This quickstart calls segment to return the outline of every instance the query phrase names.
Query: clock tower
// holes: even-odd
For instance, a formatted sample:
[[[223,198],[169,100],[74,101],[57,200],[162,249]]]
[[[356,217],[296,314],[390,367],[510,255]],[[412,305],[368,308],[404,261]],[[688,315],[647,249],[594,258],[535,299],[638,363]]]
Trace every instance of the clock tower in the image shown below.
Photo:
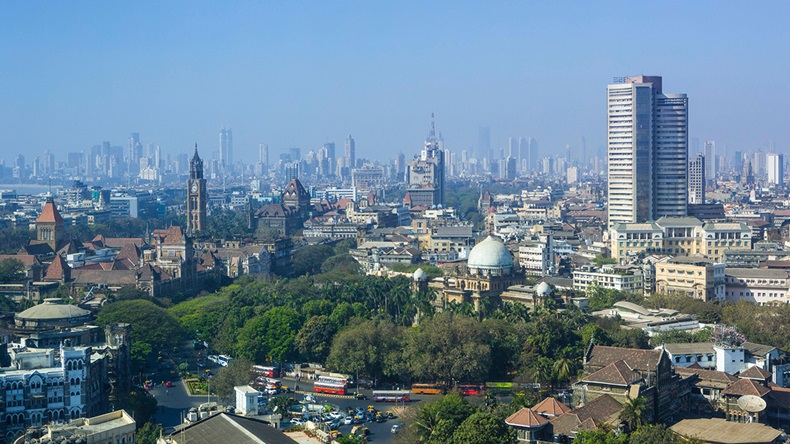
[[[195,148],[195,152],[190,162],[190,176],[187,182],[187,233],[192,234],[199,232],[207,228],[206,221],[207,194],[206,185],[206,180],[203,176],[203,162],[198,155],[196,143]]]

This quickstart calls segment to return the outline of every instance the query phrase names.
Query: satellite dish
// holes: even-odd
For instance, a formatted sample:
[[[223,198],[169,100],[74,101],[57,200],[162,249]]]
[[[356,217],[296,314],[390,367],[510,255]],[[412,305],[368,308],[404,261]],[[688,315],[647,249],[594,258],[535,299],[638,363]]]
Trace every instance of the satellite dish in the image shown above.
[[[747,412],[753,413],[757,413],[762,411],[766,409],[767,405],[765,400],[757,396],[751,395],[744,395],[739,398],[737,402],[738,406]]]

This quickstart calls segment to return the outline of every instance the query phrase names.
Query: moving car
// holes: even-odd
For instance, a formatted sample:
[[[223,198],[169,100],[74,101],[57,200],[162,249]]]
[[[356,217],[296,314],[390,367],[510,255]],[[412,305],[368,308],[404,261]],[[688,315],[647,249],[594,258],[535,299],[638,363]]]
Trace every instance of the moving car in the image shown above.
[[[396,424],[391,427],[391,433],[393,434],[397,434],[402,426],[401,424]]]

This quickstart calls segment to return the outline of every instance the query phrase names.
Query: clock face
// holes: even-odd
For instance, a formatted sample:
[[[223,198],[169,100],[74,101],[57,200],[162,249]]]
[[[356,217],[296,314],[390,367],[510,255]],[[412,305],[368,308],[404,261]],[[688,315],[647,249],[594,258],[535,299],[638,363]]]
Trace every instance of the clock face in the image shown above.
[[[191,190],[193,193],[197,192],[198,188],[197,184],[192,184],[191,189]]]

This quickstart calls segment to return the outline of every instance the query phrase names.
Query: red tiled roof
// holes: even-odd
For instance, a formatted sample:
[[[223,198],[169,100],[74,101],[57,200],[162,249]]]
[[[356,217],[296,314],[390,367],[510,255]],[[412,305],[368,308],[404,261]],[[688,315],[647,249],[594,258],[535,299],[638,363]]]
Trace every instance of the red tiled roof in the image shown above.
[[[664,350],[650,350],[602,346],[594,344],[588,354],[586,364],[591,366],[604,367],[616,361],[623,360],[632,370],[643,371],[656,370],[660,362]]]
[[[756,366],[753,366],[738,375],[740,378],[755,379],[764,380],[769,379],[772,375],[772,373]]]
[[[507,425],[531,428],[541,427],[549,422],[549,420],[538,414],[528,408],[523,408],[508,417],[505,421]]]
[[[570,408],[556,399],[557,398],[549,397],[532,407],[532,410],[543,415],[550,416],[559,416],[571,412]]]
[[[637,371],[632,370],[625,361],[621,360],[612,363],[589,375],[585,376],[582,380],[584,382],[601,383],[622,386],[627,386],[636,381],[641,380],[641,374]]]
[[[41,213],[37,219],[35,223],[55,223],[57,224],[64,223],[64,220],[59,213],[52,199],[48,199],[44,206]]]
[[[572,436],[576,430],[593,426],[597,428],[598,424],[606,422],[616,414],[622,410],[622,406],[610,396],[605,394],[585,405],[571,412],[553,419],[550,421],[555,435],[561,434],[568,436]]]
[[[116,257],[116,260],[120,261],[123,260],[128,260],[132,265],[136,265],[140,262],[141,253],[140,249],[133,243],[130,242],[125,244]]]
[[[752,395],[761,397],[770,392],[770,389],[755,381],[750,379],[740,379],[721,392],[724,395],[731,395],[735,396]]]
[[[8,259],[14,259],[18,260],[23,263],[26,267],[31,267],[35,265],[41,265],[41,261],[34,255],[26,254],[18,254],[14,255],[6,254],[2,254],[0,257],[0,261]]]
[[[183,243],[184,239],[184,234],[180,226],[172,226],[168,228],[164,236],[163,243],[169,245],[174,245]]]
[[[42,280],[49,281],[63,281],[66,273],[66,269],[68,266],[65,261],[60,255],[56,255],[52,262],[47,269],[45,274]]]

